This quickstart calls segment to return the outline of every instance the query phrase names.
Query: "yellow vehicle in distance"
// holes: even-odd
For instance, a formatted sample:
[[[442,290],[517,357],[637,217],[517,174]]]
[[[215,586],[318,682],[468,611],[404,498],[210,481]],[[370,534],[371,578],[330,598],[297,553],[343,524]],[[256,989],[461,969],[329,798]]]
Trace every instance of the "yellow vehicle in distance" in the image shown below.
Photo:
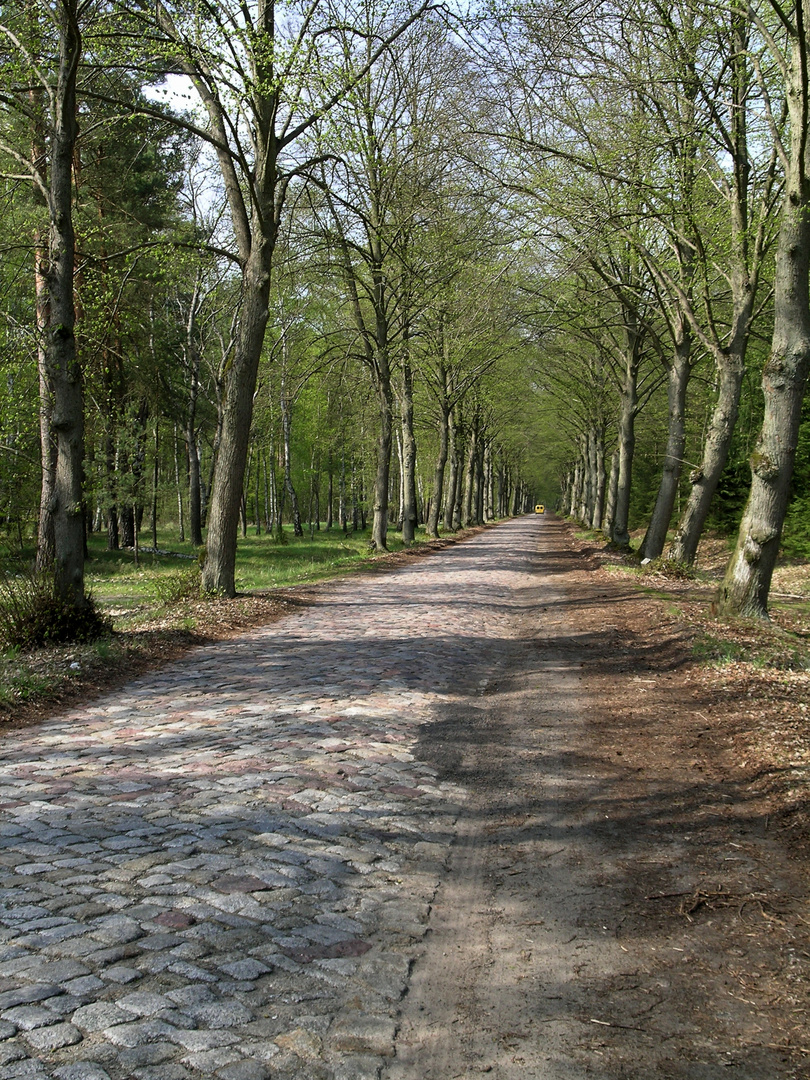
[[[543,504],[537,504],[535,507],[535,513],[540,514],[544,514],[545,510],[545,508]]]

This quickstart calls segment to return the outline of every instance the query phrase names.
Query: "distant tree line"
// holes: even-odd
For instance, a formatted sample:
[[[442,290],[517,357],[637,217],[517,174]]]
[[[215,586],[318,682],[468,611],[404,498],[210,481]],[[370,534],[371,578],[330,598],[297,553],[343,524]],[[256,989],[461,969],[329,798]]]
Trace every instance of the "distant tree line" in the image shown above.
[[[96,0],[25,0],[0,8],[0,170],[2,174],[0,520],[12,545],[36,538],[38,566],[51,570],[62,599],[83,607],[85,534],[103,529],[110,548],[156,546],[159,522],[204,551],[203,586],[233,596],[237,538],[249,529],[279,540],[285,520],[295,531],[369,528],[372,546],[384,550],[392,528],[408,543],[422,524],[430,535],[526,510],[535,499],[554,502],[622,547],[643,521],[642,556],[692,564],[706,524],[740,531],[719,601],[726,611],[763,615],[784,526],[798,537],[810,455],[801,408],[810,359],[807,0],[793,5],[634,0],[629,6],[537,4],[458,16],[424,1],[377,7],[327,0],[312,3],[102,4]]]

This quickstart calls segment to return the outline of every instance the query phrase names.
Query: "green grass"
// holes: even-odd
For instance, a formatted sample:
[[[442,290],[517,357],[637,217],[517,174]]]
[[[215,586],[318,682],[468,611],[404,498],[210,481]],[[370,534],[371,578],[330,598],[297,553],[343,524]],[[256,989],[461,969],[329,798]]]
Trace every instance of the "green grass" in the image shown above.
[[[738,637],[728,637],[705,633],[696,638],[692,647],[695,658],[703,664],[718,666],[735,662],[746,662],[758,668],[793,671],[810,670],[810,650],[806,642],[795,635],[764,624],[755,624],[746,629],[737,627]]]
[[[290,525],[285,530],[285,543],[279,544],[270,535],[250,535],[238,539],[236,571],[236,587],[241,592],[290,586],[327,579],[359,567],[378,557],[370,551],[370,532],[345,534],[338,528],[316,532],[313,539],[308,536],[295,538]],[[194,560],[180,557],[198,555],[189,543],[180,543],[168,532],[158,532],[158,547],[171,555],[157,555],[142,550],[136,567],[132,550],[107,551],[105,534],[95,534],[89,538],[89,559],[85,567],[87,588],[102,605],[158,605],[172,601],[174,587],[182,588],[182,580],[193,575]],[[389,552],[402,551],[403,545],[398,534],[388,532]],[[417,543],[427,540],[424,531],[417,532]]]
[[[694,657],[703,664],[724,664],[748,659],[750,650],[738,642],[722,639],[709,634],[702,634],[693,641],[692,649]]]

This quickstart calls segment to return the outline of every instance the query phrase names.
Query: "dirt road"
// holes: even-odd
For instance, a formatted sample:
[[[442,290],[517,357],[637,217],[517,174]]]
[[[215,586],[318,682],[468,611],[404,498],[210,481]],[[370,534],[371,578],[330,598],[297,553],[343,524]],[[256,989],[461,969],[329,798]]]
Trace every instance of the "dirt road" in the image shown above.
[[[270,627],[200,650],[97,701],[4,737],[0,784],[0,1080],[441,1080],[485,1074],[498,1080],[600,1077],[778,1080],[805,1077],[809,910],[804,865],[731,766],[722,711],[691,683],[687,643],[662,604],[609,577],[553,518],[528,517],[503,524],[398,570],[355,577],[314,590],[312,603]]]
[[[532,580],[521,593],[521,613],[504,671],[476,707],[464,706],[424,730],[419,753],[469,792],[448,874],[432,907],[430,947],[415,969],[403,1012],[394,1061],[383,1073],[386,1080],[441,1080],[485,1074],[503,1080],[529,1076],[541,1080],[618,1077],[758,1080],[810,1076],[810,1032],[805,1040],[807,1008],[807,879],[745,793],[723,773],[722,751],[689,681],[690,658],[661,605],[613,582],[571,546],[569,528],[556,519],[544,519],[535,545],[530,525],[522,535]]]

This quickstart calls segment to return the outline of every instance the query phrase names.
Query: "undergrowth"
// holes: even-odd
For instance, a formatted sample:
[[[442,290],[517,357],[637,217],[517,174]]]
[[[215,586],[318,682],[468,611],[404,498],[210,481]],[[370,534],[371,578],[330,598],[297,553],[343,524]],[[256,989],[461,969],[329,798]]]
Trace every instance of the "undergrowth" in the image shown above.
[[[92,598],[88,596],[80,608],[59,594],[54,573],[46,571],[17,570],[0,574],[0,646],[8,650],[27,650],[44,645],[94,641],[112,630],[110,619],[100,612]]]

